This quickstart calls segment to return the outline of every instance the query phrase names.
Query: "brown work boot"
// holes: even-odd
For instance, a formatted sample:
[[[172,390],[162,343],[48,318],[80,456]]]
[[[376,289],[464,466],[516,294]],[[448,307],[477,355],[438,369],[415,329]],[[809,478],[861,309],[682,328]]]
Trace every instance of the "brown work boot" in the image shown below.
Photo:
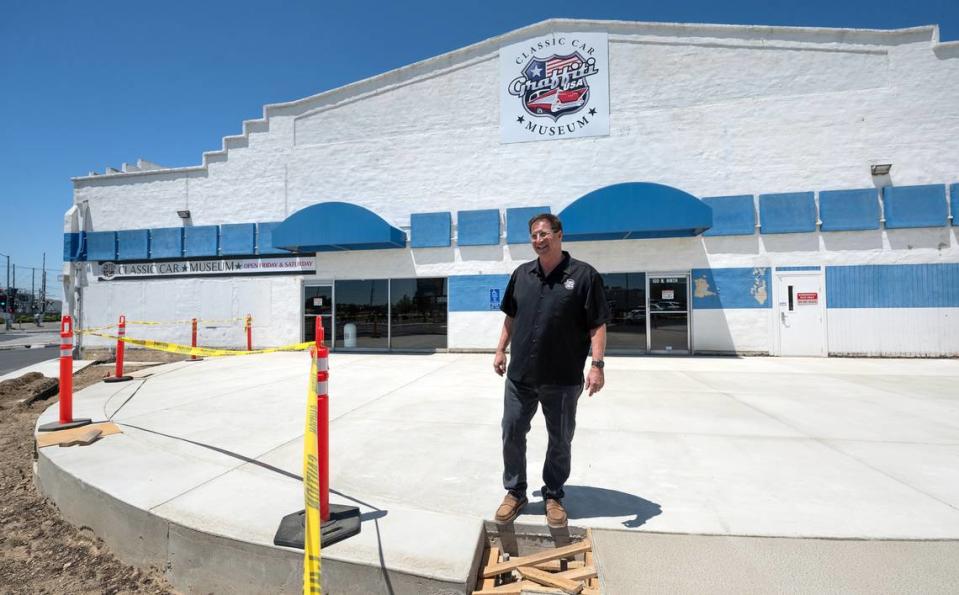
[[[496,511],[495,516],[495,522],[502,524],[512,522],[519,514],[522,508],[529,502],[525,496],[521,500],[511,493],[507,493],[502,502]]]
[[[560,500],[550,498],[545,501],[547,525],[551,528],[559,529],[567,527],[567,513]]]

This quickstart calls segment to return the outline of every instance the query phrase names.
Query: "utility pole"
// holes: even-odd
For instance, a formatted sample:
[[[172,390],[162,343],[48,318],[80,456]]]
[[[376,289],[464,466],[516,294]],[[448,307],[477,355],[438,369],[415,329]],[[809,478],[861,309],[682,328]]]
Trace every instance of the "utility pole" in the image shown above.
[[[1,254],[6,257],[6,301],[8,314],[11,310],[11,305],[10,276],[11,272],[10,267],[10,256],[6,254]],[[5,325],[7,331],[11,330],[11,325],[10,316],[5,316]]]
[[[45,266],[45,253],[44,251],[42,262],[42,269],[41,292],[41,322],[45,318],[46,310],[46,284],[47,272]]]

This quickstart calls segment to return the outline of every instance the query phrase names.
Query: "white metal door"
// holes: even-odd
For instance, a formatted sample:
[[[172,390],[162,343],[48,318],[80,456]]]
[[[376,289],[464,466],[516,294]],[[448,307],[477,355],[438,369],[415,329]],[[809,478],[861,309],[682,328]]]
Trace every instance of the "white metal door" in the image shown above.
[[[780,356],[825,356],[824,319],[824,297],[822,289],[823,285],[820,272],[810,273],[777,273],[778,285],[778,312]]]

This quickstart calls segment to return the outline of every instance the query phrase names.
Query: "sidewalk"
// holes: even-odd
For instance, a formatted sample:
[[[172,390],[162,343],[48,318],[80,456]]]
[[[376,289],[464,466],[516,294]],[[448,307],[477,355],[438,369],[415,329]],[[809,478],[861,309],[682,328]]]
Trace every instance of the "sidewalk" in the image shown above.
[[[38,327],[33,323],[14,324],[9,331],[4,330],[3,322],[0,322],[0,350],[8,349],[29,348],[54,347],[59,346],[59,324],[55,322],[46,322],[42,327]]]
[[[947,592],[959,583],[959,567],[944,563],[959,551],[959,360],[609,357],[606,389],[597,396],[580,398],[573,462],[566,501],[572,527],[592,527],[604,593],[667,592]],[[76,395],[75,416],[117,421],[124,432],[84,448],[40,449],[38,482],[71,522],[88,526],[128,559],[164,567],[176,588],[200,592],[296,592],[302,572],[301,553],[271,545],[280,517],[302,507],[302,432],[309,358],[304,354],[274,354],[176,363],[133,374],[139,379],[121,385],[96,384]],[[332,503],[361,505],[363,533],[323,550],[324,585],[334,593],[466,592],[484,526],[501,498],[500,425],[503,380],[492,373],[488,354],[332,354],[330,364]],[[537,489],[547,436],[539,413],[528,438],[530,490]],[[542,501],[534,494],[516,525],[544,525]],[[40,424],[56,417],[54,407],[41,415]]]

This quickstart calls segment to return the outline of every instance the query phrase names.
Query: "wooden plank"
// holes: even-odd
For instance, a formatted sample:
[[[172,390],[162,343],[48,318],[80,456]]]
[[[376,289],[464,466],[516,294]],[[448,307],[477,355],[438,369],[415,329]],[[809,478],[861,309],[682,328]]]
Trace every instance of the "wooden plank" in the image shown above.
[[[561,560],[551,560],[551,561],[540,563],[533,565],[535,568],[551,572],[561,572]],[[585,567],[584,561],[572,560],[567,562],[567,570]]]
[[[79,445],[89,445],[100,437],[102,433],[100,429],[94,428],[83,428],[83,431],[75,434],[68,438],[64,437],[58,444],[62,447],[67,447]]]
[[[524,578],[529,579],[542,585],[559,588],[565,593],[572,595],[578,595],[584,587],[583,583],[565,578],[556,575],[545,571],[539,570],[531,566],[521,566],[517,570]]]
[[[488,566],[499,562],[499,548],[492,546],[487,551],[484,566]],[[491,588],[495,587],[495,577],[484,577],[480,575],[477,579],[477,590],[491,589]]]
[[[586,565],[588,566],[595,567],[592,550],[588,550],[585,554]],[[588,588],[594,588],[598,590],[599,586],[598,578],[598,574],[588,580],[587,585]],[[591,528],[587,528],[587,538],[592,544],[592,533]]]
[[[532,581],[518,581],[490,589],[486,589],[479,591],[474,591],[471,595],[521,595],[524,591],[538,593],[553,593],[559,595],[564,595],[563,590],[546,587]]]
[[[483,577],[490,577],[519,568],[521,566],[532,566],[538,563],[544,562],[570,556],[587,551],[591,548],[591,544],[587,539],[578,543],[521,557],[511,558],[508,562],[504,562],[486,567],[483,572]]]
[[[53,445],[72,442],[86,434],[90,430],[99,430],[101,437],[122,432],[115,423],[109,422],[102,422],[69,429],[50,432],[40,432],[36,434],[37,447],[41,448]]]
[[[600,590],[597,588],[584,588],[580,595],[601,595]]]
[[[583,581],[597,576],[597,573],[594,567],[589,566],[579,568],[557,573],[554,575],[556,576],[576,581]]]

